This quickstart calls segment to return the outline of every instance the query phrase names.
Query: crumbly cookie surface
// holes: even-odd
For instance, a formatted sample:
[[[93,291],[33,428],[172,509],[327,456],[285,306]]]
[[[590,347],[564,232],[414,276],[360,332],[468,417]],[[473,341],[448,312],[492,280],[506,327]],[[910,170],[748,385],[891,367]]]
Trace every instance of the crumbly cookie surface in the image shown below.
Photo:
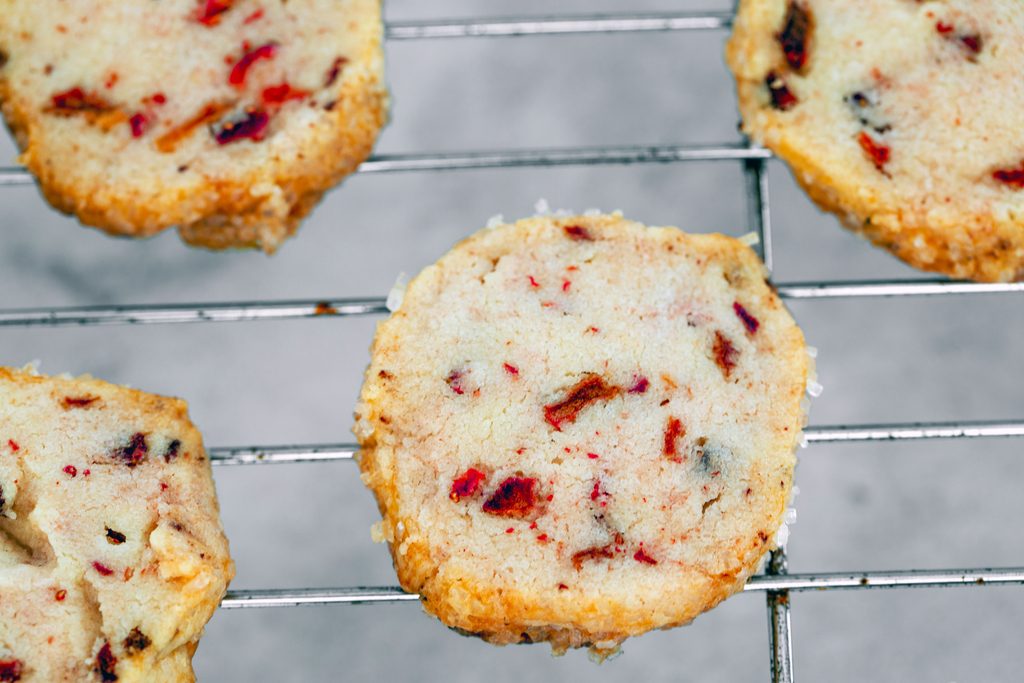
[[[38,179],[41,191],[56,208],[115,235],[148,236],[175,225],[186,242],[213,248],[256,247],[272,253],[293,231],[325,191],[353,171],[368,155],[386,117],[380,0],[122,0],[118,1],[0,0],[0,105],[22,152],[21,160]]]
[[[235,570],[221,526],[209,464],[198,432],[188,420],[185,402],[128,389],[92,379],[51,378],[0,367],[0,682],[158,681],[194,681],[191,660],[203,628],[220,601]]]
[[[744,131],[788,161],[796,178],[820,206],[837,214],[843,223],[918,268],[981,281],[1008,281],[1024,279],[1024,150],[1016,114],[1024,104],[1024,6],[1014,0],[960,0],[917,2],[909,0],[741,0],[726,58],[736,78]]]
[[[674,228],[648,228],[617,216],[538,217],[481,231],[463,242],[411,282],[397,311],[379,326],[357,412],[356,431],[364,480],[377,497],[383,519],[377,536],[388,541],[401,586],[422,595],[424,608],[452,627],[497,643],[549,641],[555,651],[585,646],[606,655],[630,635],[686,623],[740,588],[774,540],[789,496],[797,446],[805,414],[802,403],[809,363],[801,332],[765,280],[764,268],[750,248],[722,235],[688,235]]]

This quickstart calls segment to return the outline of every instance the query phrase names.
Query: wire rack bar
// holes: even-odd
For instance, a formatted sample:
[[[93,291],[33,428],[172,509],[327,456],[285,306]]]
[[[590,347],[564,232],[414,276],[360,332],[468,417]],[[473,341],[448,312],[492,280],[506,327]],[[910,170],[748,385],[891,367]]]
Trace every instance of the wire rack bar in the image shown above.
[[[905,570],[878,572],[832,573],[812,573],[771,576],[761,575],[752,577],[744,588],[744,592],[911,588],[973,586],[989,586],[1013,584],[1024,584],[1024,567],[991,569]],[[360,604],[415,601],[419,596],[407,593],[397,586],[382,587],[355,587],[312,589],[290,589],[230,590],[221,603],[222,608],[288,607],[337,604]]]
[[[388,314],[385,297],[308,300],[229,302],[12,309],[0,310],[0,326],[44,326],[232,322],[380,314]],[[895,297],[950,294],[987,294],[1024,293],[1024,283],[967,283],[944,281],[910,281],[906,282],[841,282],[783,283],[775,286],[783,299],[808,300],[861,297]],[[770,241],[770,223],[764,223],[769,228],[763,232]]]
[[[767,169],[767,163],[765,159],[749,159],[744,161],[744,175],[746,186],[748,219],[747,225],[757,233],[759,238],[758,251],[766,268],[770,274],[773,268],[772,230]]]
[[[1024,437],[1024,420],[1012,421],[999,421],[915,423],[901,423],[885,425],[821,426],[807,428],[804,433],[809,443],[842,443],[868,441],[1012,437]],[[283,464],[351,460],[359,448],[356,443],[272,446],[257,446],[230,448],[213,448],[209,450],[209,456],[213,465],[224,466],[270,464]]]
[[[480,37],[508,37],[629,32],[656,32],[727,29],[731,24],[732,12],[708,12],[704,13],[625,14],[609,14],[498,18],[483,20],[453,20],[429,21],[389,22],[385,29],[385,37],[389,40]]]
[[[704,161],[726,161],[769,158],[772,154],[767,150],[736,143],[716,145],[641,145],[514,150],[472,151],[459,153],[388,154],[372,156],[358,168],[357,173],[373,173],[472,170],[495,168],[541,167],[579,165],[618,165]],[[26,169],[19,167],[2,167],[0,171],[0,186],[33,185],[34,179]]]
[[[793,679],[791,625],[789,595],[788,591],[779,591],[769,590],[766,597],[769,627],[769,643],[771,675],[772,683],[792,683]],[[771,552],[765,568],[766,575],[774,577],[785,577],[788,572],[788,563],[784,547]]]

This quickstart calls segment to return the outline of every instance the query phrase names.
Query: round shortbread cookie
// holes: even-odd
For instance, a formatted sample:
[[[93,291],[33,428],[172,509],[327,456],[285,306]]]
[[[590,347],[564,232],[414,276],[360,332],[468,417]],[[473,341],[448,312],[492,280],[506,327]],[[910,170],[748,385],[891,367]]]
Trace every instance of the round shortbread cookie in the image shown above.
[[[46,683],[61,681],[177,682],[194,681],[191,660],[202,631],[223,596],[234,571],[221,525],[210,468],[199,433],[189,421],[185,402],[124,388],[89,378],[50,378],[0,367],[0,680]]]
[[[114,2],[91,0],[0,0],[0,105],[22,152],[21,161],[37,178],[44,196],[59,210],[76,215],[84,223],[117,235],[148,236],[175,225],[186,242],[211,248],[257,247],[271,253],[290,235],[327,189],[354,170],[369,154],[386,116],[380,0],[121,0]]]
[[[399,308],[378,328],[356,418],[363,479],[376,495],[383,518],[375,536],[388,541],[402,588],[422,595],[424,607],[447,625],[497,643],[549,641],[556,652],[586,645],[604,656],[628,636],[685,623],[739,589],[774,542],[790,492],[795,455],[805,417],[802,401],[810,365],[801,332],[766,281],[764,267],[750,248],[722,235],[688,235],[674,228],[649,228],[616,216],[538,217],[482,231],[464,241],[410,283]]]
[[[1024,105],[1024,6],[1016,0],[960,0],[917,2],[909,0],[741,0],[726,58],[736,78],[744,131],[788,161],[798,182],[822,208],[836,213],[844,224],[918,268],[981,281],[1008,281],[1024,279],[1024,144],[1016,116]]]

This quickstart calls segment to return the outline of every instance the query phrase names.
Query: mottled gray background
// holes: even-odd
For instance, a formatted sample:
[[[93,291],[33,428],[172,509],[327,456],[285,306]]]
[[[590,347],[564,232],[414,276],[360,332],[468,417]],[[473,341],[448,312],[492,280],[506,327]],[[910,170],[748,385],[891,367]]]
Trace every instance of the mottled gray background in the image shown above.
[[[2,190],[0,202],[0,307],[382,295],[401,270],[413,274],[494,214],[526,216],[540,196],[556,207],[620,209],[639,221],[738,235],[747,232],[739,166],[731,162],[657,166],[504,170],[357,176],[328,196],[293,240],[271,259],[257,253],[211,254],[182,246],[172,232],[141,243],[108,238],[50,210],[32,187]],[[640,143],[711,143],[737,140],[733,87],[722,62],[723,32],[402,42],[386,48],[395,112],[378,151],[397,152]],[[411,604],[218,612],[195,657],[201,681],[592,681],[755,681],[769,678],[764,597],[738,595],[688,627],[628,641],[623,656],[598,668],[582,652],[552,659],[545,646],[497,648],[453,634]],[[54,329],[0,328],[0,364],[41,359],[44,371],[90,372],[104,379],[185,397],[210,446],[346,441],[375,320],[320,319],[290,322]],[[800,454],[798,516],[789,547],[793,572],[1024,564],[1022,442],[1010,440],[892,445],[818,445]],[[826,392],[813,408],[814,424],[1024,417],[1021,350],[1024,316],[1020,295],[937,299],[814,301],[791,306],[811,343],[820,347],[820,377]],[[1020,681],[1024,590],[995,587],[799,594],[792,596],[796,675],[801,681]],[[394,577],[385,548],[371,543],[368,528],[378,515],[352,464],[335,464],[220,469],[216,475],[225,524],[238,565],[237,588],[392,584]],[[838,227],[809,203],[780,163],[770,167],[776,226],[776,281],[913,276],[917,274]],[[722,2],[504,0],[390,0],[385,13],[392,20],[540,13],[556,5],[559,12],[716,9]],[[0,158],[11,159],[14,149],[4,140]]]

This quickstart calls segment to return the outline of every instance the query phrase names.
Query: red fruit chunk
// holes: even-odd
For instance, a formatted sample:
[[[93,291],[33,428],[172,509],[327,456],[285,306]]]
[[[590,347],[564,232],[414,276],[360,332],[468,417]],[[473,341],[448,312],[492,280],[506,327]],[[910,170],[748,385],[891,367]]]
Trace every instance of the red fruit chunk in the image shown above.
[[[118,677],[116,673],[117,658],[113,654],[109,642],[105,642],[98,652],[96,658],[96,665],[93,670],[100,676],[100,680],[106,683],[111,683],[117,681]]]
[[[106,527],[106,537],[108,542],[112,545],[118,545],[123,544],[126,540],[126,536],[122,533]]]
[[[166,96],[162,93],[158,92],[152,96],[152,101],[159,105],[165,104],[167,100]]]
[[[139,652],[146,649],[151,644],[151,640],[136,626],[126,637],[122,643],[125,650],[129,653]]]
[[[237,87],[243,87],[248,72],[255,62],[261,59],[272,59],[276,54],[278,48],[277,44],[272,42],[260,46],[246,52],[233,67],[229,75],[229,83]]]
[[[264,16],[264,10],[261,8],[253,12],[249,15],[243,20],[243,24],[247,25],[256,22]]]
[[[0,682],[7,683],[15,683],[21,680],[23,672],[23,663],[17,659],[0,659]]]
[[[884,173],[884,166],[889,162],[891,155],[891,149],[886,145],[876,142],[867,132],[861,132],[858,138],[859,145],[878,170]]]
[[[540,287],[540,285],[536,279],[531,275],[528,278],[529,282],[532,287],[536,288]]]
[[[1024,189],[1024,163],[1021,168],[1013,169],[1000,169],[993,172],[993,178],[1016,189]]]
[[[590,494],[590,499],[595,502],[599,496],[609,496],[610,494],[601,490],[601,484],[600,480],[596,480],[594,484],[593,488]]]
[[[60,589],[55,592],[55,601],[61,602],[65,600],[68,592],[64,589]]]
[[[982,49],[983,43],[982,37],[978,34],[972,34],[968,35],[964,35],[959,38],[961,44],[974,54],[980,53]]]
[[[263,90],[262,97],[264,103],[272,105],[281,105],[291,100],[298,100],[306,98],[310,95],[309,91],[293,88],[287,83],[283,83],[279,85],[269,87]]]
[[[11,439],[8,440],[8,445],[12,452],[17,452],[21,449],[18,443]]]
[[[156,140],[155,145],[160,152],[165,153],[173,152],[182,141],[193,133],[195,129],[202,125],[216,120],[229,109],[229,105],[225,103],[211,103],[206,105],[193,117],[163,134]]]
[[[337,57],[328,71],[325,78],[324,87],[329,87],[336,81],[348,59],[344,57]]]
[[[678,418],[669,416],[664,433],[663,448],[663,454],[675,463],[680,461],[677,448],[677,440],[685,435],[686,431],[681,422]]]
[[[562,286],[562,290],[566,292],[569,291],[569,290],[571,286],[571,282],[568,280],[563,280]]]
[[[946,24],[940,20],[936,24],[936,29],[938,33],[942,34],[946,34],[951,33],[954,29],[953,25],[949,24]]]
[[[99,573],[104,576],[109,576],[113,574],[113,570],[105,565],[97,561],[93,561],[92,564],[93,568]]]
[[[580,571],[584,562],[589,560],[593,560],[603,558],[610,559],[614,557],[614,553],[611,545],[587,548],[574,554],[571,559],[573,565],[576,570]]]
[[[72,465],[68,465],[63,468],[63,472],[73,478],[77,476],[77,468]]]
[[[462,395],[465,393],[465,389],[462,384],[463,373],[458,370],[452,370],[445,381],[455,394]]]
[[[646,553],[642,547],[640,547],[633,556],[633,559],[644,564],[655,565],[659,563],[652,557]]]
[[[596,453],[588,452],[590,453],[587,453],[588,458],[593,459],[598,459],[599,455]]]
[[[164,455],[165,462],[169,463],[177,457],[181,446],[181,440],[175,439],[170,442]]]
[[[567,585],[563,583],[559,583],[558,586],[558,590],[567,590],[568,588],[568,586]]]
[[[590,232],[585,227],[577,225],[573,225],[569,226],[565,226],[564,231],[571,239],[579,241],[593,241],[594,239]]]
[[[110,111],[115,107],[103,98],[92,93],[86,93],[79,87],[75,87],[64,92],[53,95],[51,112],[66,115],[83,112],[101,113]]]
[[[635,394],[641,394],[646,392],[649,386],[649,380],[644,376],[638,376],[636,379],[632,387],[628,388],[628,393]]]
[[[130,117],[129,122],[133,138],[138,138],[143,135],[148,127],[149,121],[145,115],[141,113],[136,113]]]
[[[738,302],[734,302],[733,307],[734,311],[743,323],[748,333],[752,335],[756,332],[759,327],[759,321],[753,316]]]
[[[542,534],[537,535],[536,539],[537,541],[542,543],[547,542],[548,538],[547,534],[542,533]]]
[[[480,486],[486,479],[486,473],[474,468],[469,468],[468,470],[453,481],[450,492],[450,499],[455,502],[459,502],[463,498],[467,498],[472,496],[478,491]]]
[[[808,44],[813,27],[813,22],[809,11],[796,2],[790,2],[786,16],[781,30],[776,36],[789,66],[796,71],[801,71],[806,64],[808,57]]]
[[[714,355],[715,362],[720,368],[726,378],[730,377],[732,371],[735,367],[739,353],[728,338],[720,331],[716,331],[712,350]]]
[[[207,26],[214,26],[218,24],[221,18],[220,15],[232,8],[234,0],[201,0],[201,6],[197,13],[196,20]]]
[[[520,518],[526,517],[534,510],[536,503],[536,494],[535,490],[537,482],[535,478],[513,476],[503,480],[496,491],[484,502],[483,507],[484,512],[501,517]]]
[[[770,96],[772,107],[778,110],[783,111],[789,110],[798,103],[798,99],[790,90],[783,78],[779,76],[773,71],[768,73],[765,79],[765,83]]]
[[[79,408],[88,406],[98,400],[97,396],[86,395],[88,396],[74,397],[67,396],[62,399],[62,406],[64,409]]]
[[[255,109],[246,112],[243,119],[226,121],[219,129],[212,132],[218,144],[223,145],[245,139],[250,139],[257,142],[264,138],[269,125],[270,117],[264,110]]]
[[[517,367],[508,363],[504,363],[503,366],[505,371],[511,375],[516,376],[520,373]]]
[[[573,423],[582,409],[597,401],[606,401],[616,397],[622,389],[607,384],[600,376],[592,374],[587,376],[574,386],[561,401],[544,406],[545,420],[557,430],[561,431],[562,424],[566,422]]]
[[[123,460],[128,467],[134,467],[141,463],[146,457],[148,453],[148,447],[145,435],[141,433],[135,433],[130,439],[127,445],[113,452],[114,458]]]

